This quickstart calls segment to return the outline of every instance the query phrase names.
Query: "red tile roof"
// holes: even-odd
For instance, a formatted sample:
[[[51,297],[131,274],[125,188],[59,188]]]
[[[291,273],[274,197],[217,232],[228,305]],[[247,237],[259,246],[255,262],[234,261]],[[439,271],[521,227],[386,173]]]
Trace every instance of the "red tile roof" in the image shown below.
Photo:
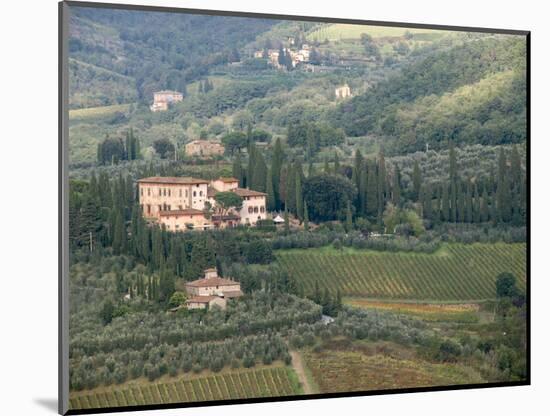
[[[240,285],[240,283],[236,281],[222,278],[218,277],[212,277],[207,279],[203,278],[193,281],[186,283],[186,286],[195,287],[206,287],[219,286]]]
[[[215,180],[220,181],[225,183],[228,183],[239,182],[239,180],[233,177],[221,177]]]
[[[189,177],[162,177],[157,176],[153,177],[149,177],[140,179],[136,182],[141,183],[164,184],[190,185],[197,184],[207,184],[210,182],[204,179],[200,179]]]
[[[267,194],[265,193],[252,190],[243,188],[237,188],[231,191],[242,197],[253,196],[266,196]]]

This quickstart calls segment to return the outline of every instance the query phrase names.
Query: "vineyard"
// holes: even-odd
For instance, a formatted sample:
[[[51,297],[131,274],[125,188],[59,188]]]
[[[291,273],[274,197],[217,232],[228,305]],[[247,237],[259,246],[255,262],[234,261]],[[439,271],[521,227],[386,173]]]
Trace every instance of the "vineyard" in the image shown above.
[[[434,364],[418,360],[398,359],[381,354],[367,355],[360,352],[327,350],[320,353],[307,352],[303,354],[308,367],[319,387],[321,393],[377,390],[399,388],[424,387],[442,385],[450,385],[485,382],[478,373],[467,367],[455,364]]]
[[[522,243],[514,244],[497,243],[495,244],[449,244],[432,254],[392,252],[361,251],[347,248],[340,251],[330,248],[278,251],[276,255],[278,263],[303,286],[306,293],[313,293],[316,282],[321,290],[325,288],[334,293],[339,289],[343,296],[358,296],[383,299],[406,299],[452,301],[494,299],[496,276],[502,272],[512,272],[517,278],[519,287],[524,290],[526,275],[526,245]]]
[[[284,367],[266,367],[268,368],[235,371],[206,376],[176,379],[172,381],[129,385],[88,392],[72,393],[70,399],[70,409],[83,409],[158,404],[195,402],[249,398],[273,397],[300,394],[301,390],[295,374],[290,368]]]

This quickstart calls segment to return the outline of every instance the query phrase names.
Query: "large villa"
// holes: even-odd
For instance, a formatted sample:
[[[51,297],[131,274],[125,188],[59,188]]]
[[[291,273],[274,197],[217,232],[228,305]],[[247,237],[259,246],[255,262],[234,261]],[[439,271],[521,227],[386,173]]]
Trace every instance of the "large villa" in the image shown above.
[[[228,300],[240,297],[243,295],[240,287],[240,283],[231,279],[219,277],[215,268],[205,270],[204,277],[194,281],[188,282],[185,284],[187,294],[189,297],[185,304],[188,309],[205,309],[216,305],[225,310]]]
[[[255,225],[257,221],[266,219],[266,194],[261,192],[239,187],[239,181],[234,178],[220,178],[211,181],[189,177],[149,177],[138,180],[140,206],[144,217],[165,226],[168,231],[203,230],[214,228],[221,228],[234,227],[240,224],[247,225]],[[239,210],[233,209],[222,214],[216,212],[216,202],[215,197],[218,192],[233,192],[242,198],[242,206]],[[214,208],[213,212],[209,212],[208,207]]]

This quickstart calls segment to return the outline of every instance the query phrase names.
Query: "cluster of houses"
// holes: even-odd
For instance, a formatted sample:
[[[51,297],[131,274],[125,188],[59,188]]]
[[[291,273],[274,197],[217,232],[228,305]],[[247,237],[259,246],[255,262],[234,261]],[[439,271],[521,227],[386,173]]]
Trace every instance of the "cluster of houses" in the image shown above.
[[[188,297],[185,306],[188,309],[206,309],[215,306],[225,309],[228,301],[232,299],[238,298],[243,295],[239,282],[231,279],[219,277],[215,268],[205,269],[204,277],[197,280],[185,283],[185,287]]]
[[[302,63],[306,63],[310,61],[311,50],[309,44],[303,44],[301,48],[302,49],[283,48],[284,53],[290,55],[292,66],[295,67]],[[282,66],[279,62],[279,58],[280,50],[276,49],[270,49],[266,50],[259,50],[254,52],[254,58],[267,58],[269,63],[276,68],[280,69]]]
[[[142,215],[147,219],[165,226],[168,231],[205,230],[216,228],[229,228],[241,225],[255,225],[258,221],[267,219],[266,197],[265,193],[239,187],[239,179],[222,177],[211,181],[189,177],[149,177],[138,180],[138,193]],[[234,208],[223,210],[218,209],[215,197],[218,192],[233,192],[242,198],[242,206],[238,210]]]

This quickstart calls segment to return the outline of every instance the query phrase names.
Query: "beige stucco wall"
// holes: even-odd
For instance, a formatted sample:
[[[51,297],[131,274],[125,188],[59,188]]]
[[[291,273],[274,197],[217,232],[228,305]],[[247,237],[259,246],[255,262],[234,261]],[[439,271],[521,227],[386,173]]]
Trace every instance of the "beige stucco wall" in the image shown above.
[[[177,215],[163,215],[159,217],[159,223],[165,225],[168,231],[184,231],[188,230],[187,224],[192,224],[194,230],[202,230],[207,229],[211,227],[211,222],[205,218],[204,214],[187,214],[183,215],[179,214]]]
[[[207,183],[201,184],[159,184],[139,183],[139,200],[142,207],[143,215],[149,218],[158,218],[159,206],[162,206],[163,210],[166,203],[168,210],[179,210],[188,208],[192,208],[200,210],[204,210],[204,203],[207,198]]]
[[[243,197],[243,204],[239,214],[241,218],[241,224],[248,224],[255,225],[259,218],[263,220],[267,218],[266,200],[266,196],[252,196],[250,197]],[[251,208],[252,212],[249,212],[249,208]]]

